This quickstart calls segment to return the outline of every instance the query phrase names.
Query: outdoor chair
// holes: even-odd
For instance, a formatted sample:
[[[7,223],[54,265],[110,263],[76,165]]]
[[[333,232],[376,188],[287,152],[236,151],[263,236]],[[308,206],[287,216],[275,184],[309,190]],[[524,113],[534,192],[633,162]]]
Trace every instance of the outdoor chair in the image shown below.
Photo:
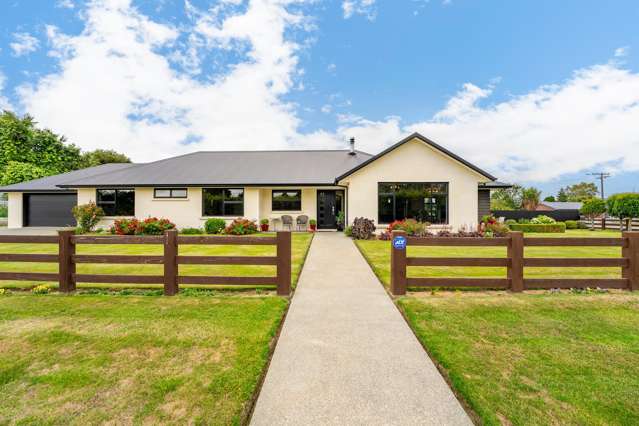
[[[284,227],[288,227],[289,231],[292,231],[293,220],[292,216],[288,215],[283,215],[282,217],[281,215],[282,226],[282,230]]]
[[[296,221],[298,229],[299,230],[304,230],[307,228],[309,220],[309,217],[306,215],[299,215],[301,216],[297,216]]]

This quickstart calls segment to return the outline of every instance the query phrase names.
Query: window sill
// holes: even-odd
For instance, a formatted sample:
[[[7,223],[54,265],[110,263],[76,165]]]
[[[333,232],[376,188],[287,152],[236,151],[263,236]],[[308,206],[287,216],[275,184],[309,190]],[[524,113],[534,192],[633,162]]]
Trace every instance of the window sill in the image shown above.
[[[188,198],[152,198],[152,201],[178,201],[187,202],[191,200]]]

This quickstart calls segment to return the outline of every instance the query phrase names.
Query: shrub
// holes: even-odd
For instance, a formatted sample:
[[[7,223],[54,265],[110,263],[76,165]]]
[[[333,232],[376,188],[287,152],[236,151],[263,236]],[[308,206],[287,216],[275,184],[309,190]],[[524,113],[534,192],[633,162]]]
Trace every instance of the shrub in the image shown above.
[[[139,225],[139,220],[135,219],[116,219],[110,229],[110,233],[118,235],[135,235]]]
[[[556,223],[556,220],[548,216],[544,215],[539,215],[531,220],[530,223],[535,224],[552,224]]]
[[[175,224],[164,218],[150,217],[139,223],[135,233],[141,235],[162,235],[166,230],[175,229]]]
[[[0,218],[4,218],[8,217],[8,207],[4,205],[3,205],[1,206],[0,207]]]
[[[579,222],[574,220],[566,220],[565,223],[566,229],[570,229],[571,230],[575,229],[579,229]]]
[[[225,229],[226,225],[226,220],[219,218],[211,218],[205,221],[204,227],[206,234],[219,234]]]
[[[0,288],[0,296],[7,295],[11,294],[9,292],[9,291],[3,288]]]
[[[257,224],[253,221],[247,219],[239,218],[233,221],[230,225],[226,227],[225,232],[226,234],[237,235],[245,235],[257,233],[258,229]]]
[[[427,222],[420,222],[414,219],[404,219],[406,220],[396,221],[392,222],[388,227],[388,232],[390,233],[395,230],[401,230],[405,231],[407,235],[412,236],[424,236],[427,232],[427,228],[431,224]]]
[[[518,219],[517,223],[522,224],[526,224],[531,223],[531,220],[527,218],[522,218]]]
[[[362,217],[363,218],[355,218],[353,222],[351,233],[352,238],[365,240],[371,238],[376,228],[373,221]]]
[[[514,224],[509,227],[513,231],[525,232],[538,233],[564,233],[566,229],[566,223],[540,224],[536,224],[530,223],[528,224]]]
[[[517,221],[514,219],[507,219],[504,223],[508,226],[512,225],[513,224],[517,224]]]
[[[74,206],[72,209],[72,213],[78,224],[78,226],[83,233],[91,232],[99,222],[105,216],[103,209],[99,207],[93,202],[88,202],[90,203]]]
[[[204,234],[204,230],[200,228],[188,227],[180,230],[180,233],[186,235],[197,235]]]
[[[50,287],[46,285],[39,285],[30,290],[33,294],[37,294],[39,295],[46,294],[50,293]]]
[[[348,237],[352,237],[352,226],[346,226],[344,230],[344,235]]]
[[[594,230],[594,219],[602,215],[606,212],[606,202],[602,199],[597,198],[593,198],[584,201],[580,210],[580,213],[589,219],[591,223],[591,230]]]

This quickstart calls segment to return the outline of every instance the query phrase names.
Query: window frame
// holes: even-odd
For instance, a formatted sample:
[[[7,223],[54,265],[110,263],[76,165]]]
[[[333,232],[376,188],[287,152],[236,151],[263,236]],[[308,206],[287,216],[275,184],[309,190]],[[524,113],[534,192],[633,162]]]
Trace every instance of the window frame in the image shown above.
[[[170,199],[187,199],[188,197],[188,188],[184,187],[177,187],[163,188],[159,187],[161,188],[154,188],[154,190],[153,195],[154,199],[163,199],[161,200]],[[169,196],[158,196],[157,193],[159,191],[169,191]],[[172,191],[185,191],[185,195],[183,196],[175,196]]]
[[[244,216],[245,206],[245,200],[244,196],[245,192],[245,187],[206,187],[202,189],[202,217],[228,217],[235,218]],[[222,208],[222,214],[207,214],[205,209],[206,207],[206,202],[205,191],[208,190],[218,190],[222,191],[223,198],[221,202]],[[242,190],[242,201],[226,201],[224,198],[224,190]],[[242,208],[242,212],[240,215],[234,214],[225,214],[225,204],[232,204],[236,205],[241,204]]]
[[[96,188],[96,194],[95,198],[97,207],[102,207],[102,205],[113,205],[114,207],[115,214],[111,215],[105,214],[106,217],[135,217],[135,188]],[[117,205],[118,196],[118,192],[124,192],[122,191],[133,192],[133,210],[131,214],[117,214],[118,204]],[[114,201],[104,201],[100,200],[100,191],[114,191]]]
[[[271,212],[302,212],[302,196],[303,192],[302,189],[272,189],[271,192]],[[299,193],[299,209],[287,209],[275,208],[275,203],[274,194],[277,192],[295,192]]]
[[[393,221],[406,219],[407,218],[398,219],[396,213],[396,198],[395,193],[383,192],[380,191],[381,185],[406,185],[410,184],[417,185],[428,185],[432,187],[435,185],[445,185],[446,190],[445,193],[446,200],[445,217],[445,221],[437,223],[431,222],[432,225],[449,225],[450,217],[449,211],[450,207],[450,182],[440,181],[427,182],[421,181],[412,181],[410,182],[378,182],[377,201],[377,214],[378,224],[383,225],[388,225]],[[393,200],[393,220],[390,222],[386,222],[381,220],[380,200],[381,196],[392,196]],[[430,198],[435,198],[431,196]],[[432,188],[431,193],[432,195]]]

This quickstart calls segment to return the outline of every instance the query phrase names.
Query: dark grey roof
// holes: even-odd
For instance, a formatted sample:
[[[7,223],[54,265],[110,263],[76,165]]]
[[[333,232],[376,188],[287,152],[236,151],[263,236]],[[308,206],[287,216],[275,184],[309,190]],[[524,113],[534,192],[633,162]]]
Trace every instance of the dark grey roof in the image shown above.
[[[197,152],[128,168],[110,173],[65,180],[60,186],[68,188],[110,186],[118,187],[135,186],[191,186],[224,185],[301,185],[334,184],[336,177],[370,159],[372,155],[357,150],[355,155],[350,155],[348,150],[331,150],[305,151],[237,151]]]
[[[336,180],[338,181],[348,176],[372,162],[385,155],[411,140],[416,138],[428,145],[448,156],[489,179],[493,181],[497,179],[497,178],[486,172],[455,154],[440,145],[425,137],[419,133],[415,132],[390,147],[350,170],[346,171],[344,174],[338,176]]]
[[[74,171],[10,185],[4,187],[0,187],[0,192],[68,192],[68,189],[57,186],[63,183],[72,180],[78,180],[92,177],[106,173],[114,172],[128,168],[139,166],[139,165],[128,163],[111,163]]]
[[[547,206],[553,209],[554,210],[580,210],[582,206],[582,202],[550,202],[544,201],[539,204],[541,204]]]

